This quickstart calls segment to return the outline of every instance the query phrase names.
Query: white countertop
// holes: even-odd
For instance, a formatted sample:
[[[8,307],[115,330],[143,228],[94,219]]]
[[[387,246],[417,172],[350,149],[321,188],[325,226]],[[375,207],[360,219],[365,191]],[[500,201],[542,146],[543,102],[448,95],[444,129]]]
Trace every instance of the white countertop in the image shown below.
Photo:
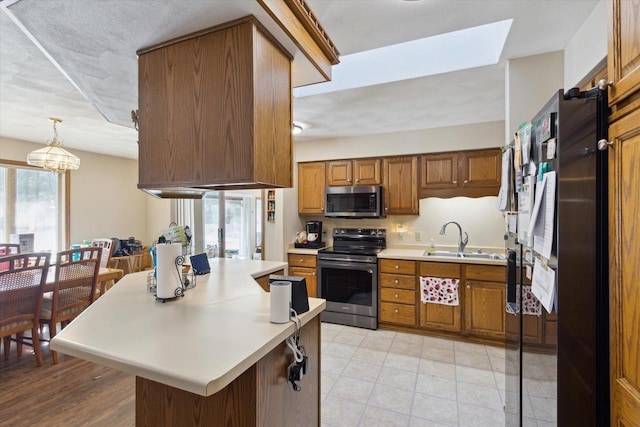
[[[51,341],[51,349],[107,366],[200,395],[209,396],[222,389],[291,335],[295,332],[294,323],[272,324],[269,320],[270,297],[252,278],[266,275],[286,267],[287,263],[216,258],[210,260],[212,273],[197,277],[196,287],[186,291],[183,298],[161,304],[147,289],[147,272],[128,274],[88,308]],[[323,299],[309,298],[310,311],[300,316],[303,325],[319,314],[327,306]]]
[[[323,249],[321,248],[317,248],[313,249],[309,248],[289,248],[287,252],[289,254],[300,254],[317,255],[319,249]]]

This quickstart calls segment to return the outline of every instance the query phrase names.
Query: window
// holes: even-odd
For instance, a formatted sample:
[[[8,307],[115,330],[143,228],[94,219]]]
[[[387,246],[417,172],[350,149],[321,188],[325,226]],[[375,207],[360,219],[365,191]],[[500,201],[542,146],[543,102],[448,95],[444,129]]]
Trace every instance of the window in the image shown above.
[[[23,163],[0,161],[0,241],[5,242],[12,241],[12,235],[27,234],[34,234],[33,250],[37,251],[44,250],[56,252],[67,247],[66,213],[68,209],[68,195],[64,189],[64,183],[68,178],[68,174],[57,174],[37,168],[30,167]]]

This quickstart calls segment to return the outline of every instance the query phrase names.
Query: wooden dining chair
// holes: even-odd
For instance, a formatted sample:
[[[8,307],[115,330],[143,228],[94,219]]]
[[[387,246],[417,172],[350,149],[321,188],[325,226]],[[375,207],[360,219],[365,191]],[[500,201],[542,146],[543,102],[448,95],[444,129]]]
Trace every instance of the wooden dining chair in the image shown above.
[[[106,238],[96,238],[91,241],[91,247],[102,247],[102,254],[100,260],[100,268],[110,268],[111,261],[113,249],[113,240]],[[107,289],[108,283],[104,282],[100,282],[98,285],[98,296],[104,294]],[[111,286],[113,285],[113,281],[109,281]]]
[[[0,257],[8,255],[19,254],[21,251],[20,245],[15,243],[0,243]],[[0,263],[0,271],[8,269],[8,264],[5,262]]]
[[[98,274],[100,266],[102,247],[86,247],[59,252],[56,260],[54,289],[51,295],[44,298],[40,314],[40,325],[48,325],[50,340],[56,335],[58,322],[63,328],[95,300]],[[58,361],[57,352],[51,351],[54,363]]]
[[[42,367],[42,360],[38,332],[39,318],[43,295],[43,288],[46,282],[50,261],[50,253],[27,253],[4,256],[0,257],[0,262],[8,265],[7,269],[0,271],[0,336],[3,340],[4,346],[4,356],[5,360],[9,358],[12,334],[16,334],[17,356],[21,357],[23,344],[33,345],[37,365]],[[24,331],[31,331],[31,343],[25,342]]]

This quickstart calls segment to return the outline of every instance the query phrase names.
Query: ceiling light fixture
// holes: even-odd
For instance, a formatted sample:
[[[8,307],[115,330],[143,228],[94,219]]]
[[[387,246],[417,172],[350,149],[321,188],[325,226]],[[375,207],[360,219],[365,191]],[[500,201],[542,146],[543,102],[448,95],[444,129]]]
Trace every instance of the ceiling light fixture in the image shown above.
[[[53,122],[54,136],[53,140],[49,141],[46,147],[33,151],[28,154],[27,161],[29,165],[40,167],[55,172],[61,173],[67,170],[77,170],[80,165],[80,159],[63,148],[63,140],[59,138],[56,126],[56,124],[63,121],[57,118],[48,118]]]
[[[299,135],[303,133],[304,129],[300,124],[294,122],[292,128],[292,134],[295,135]]]

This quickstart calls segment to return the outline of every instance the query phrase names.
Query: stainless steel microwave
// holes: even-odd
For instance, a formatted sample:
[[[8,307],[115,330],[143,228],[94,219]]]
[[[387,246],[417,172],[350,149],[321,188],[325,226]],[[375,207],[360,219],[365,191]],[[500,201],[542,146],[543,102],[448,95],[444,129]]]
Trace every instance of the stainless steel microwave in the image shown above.
[[[344,187],[327,187],[325,191],[325,216],[337,218],[378,218],[382,217],[383,202],[382,199],[382,186],[346,186]]]

